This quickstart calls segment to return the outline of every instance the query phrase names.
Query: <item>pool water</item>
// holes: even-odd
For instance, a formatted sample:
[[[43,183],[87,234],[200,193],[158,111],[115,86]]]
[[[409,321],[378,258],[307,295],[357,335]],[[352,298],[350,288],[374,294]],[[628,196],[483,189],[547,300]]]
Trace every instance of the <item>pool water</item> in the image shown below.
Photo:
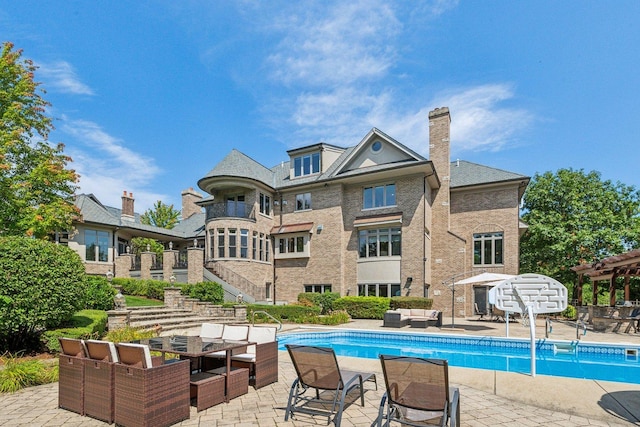
[[[531,369],[530,354],[530,340],[515,338],[498,338],[494,337],[397,333],[366,331],[335,331],[333,332],[310,332],[283,334],[278,337],[280,350],[286,350],[285,344],[296,344],[332,347],[337,355],[374,359],[383,354],[424,357],[446,359],[451,366],[522,373],[529,374]],[[640,345],[630,345],[602,344],[580,341],[567,341],[540,339],[536,340],[536,374],[640,384]]]

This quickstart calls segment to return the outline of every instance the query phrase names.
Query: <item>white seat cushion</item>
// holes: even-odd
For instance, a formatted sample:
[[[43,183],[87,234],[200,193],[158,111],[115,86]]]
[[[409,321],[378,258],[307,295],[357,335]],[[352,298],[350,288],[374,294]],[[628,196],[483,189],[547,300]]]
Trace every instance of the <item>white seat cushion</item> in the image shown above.
[[[255,349],[254,348],[254,353],[245,353],[232,356],[232,360],[237,361],[239,361],[251,363],[255,363],[256,361]]]
[[[123,346],[139,348],[142,350],[143,354],[143,368],[149,368],[153,367],[149,348],[147,345],[131,343],[120,343],[119,346]]]
[[[200,337],[205,338],[221,338],[223,333],[224,328],[224,324],[216,323],[202,323],[200,333]]]
[[[96,343],[100,345],[107,345],[109,350],[110,362],[115,362],[115,363],[119,362],[119,360],[115,345],[113,342],[104,341],[96,340],[86,340],[85,343]],[[87,349],[87,354],[88,354],[90,358],[96,358],[91,354]]]
[[[246,341],[248,336],[249,326],[247,325],[224,325],[222,336],[222,340]]]

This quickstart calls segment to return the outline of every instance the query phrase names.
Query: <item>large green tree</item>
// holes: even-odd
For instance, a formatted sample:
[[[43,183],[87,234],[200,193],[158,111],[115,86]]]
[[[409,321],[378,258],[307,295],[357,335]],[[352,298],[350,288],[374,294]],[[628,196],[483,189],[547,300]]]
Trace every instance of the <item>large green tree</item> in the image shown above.
[[[70,158],[63,153],[63,144],[50,145],[47,140],[49,132],[53,129],[52,120],[46,113],[46,108],[51,105],[39,95],[45,91],[39,89],[40,83],[34,82],[34,74],[37,68],[30,59],[22,59],[22,50],[14,50],[12,43],[3,43],[0,57],[0,235],[24,235],[42,238],[55,231],[71,229],[72,221],[78,215],[73,200],[78,177],[75,171],[67,168]]]
[[[180,211],[174,209],[173,204],[169,205],[163,203],[162,201],[158,200],[151,209],[149,209],[142,214],[140,219],[141,223],[168,229],[172,229],[178,222],[180,215]]]
[[[624,252],[637,247],[640,240],[640,192],[632,186],[601,179],[600,173],[593,171],[586,173],[582,170],[560,169],[556,173],[548,172],[534,176],[525,193],[523,204],[523,221],[528,224],[528,229],[521,241],[521,271],[541,273],[554,278],[569,286],[575,281],[575,274],[570,267]]]

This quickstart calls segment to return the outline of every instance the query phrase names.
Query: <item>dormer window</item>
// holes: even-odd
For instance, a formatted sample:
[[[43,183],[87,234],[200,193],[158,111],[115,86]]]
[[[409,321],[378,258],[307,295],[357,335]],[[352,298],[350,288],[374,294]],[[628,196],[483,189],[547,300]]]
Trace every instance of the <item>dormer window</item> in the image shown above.
[[[293,159],[294,165],[294,177],[299,177],[319,173],[320,171],[320,153],[312,153],[296,157]]]

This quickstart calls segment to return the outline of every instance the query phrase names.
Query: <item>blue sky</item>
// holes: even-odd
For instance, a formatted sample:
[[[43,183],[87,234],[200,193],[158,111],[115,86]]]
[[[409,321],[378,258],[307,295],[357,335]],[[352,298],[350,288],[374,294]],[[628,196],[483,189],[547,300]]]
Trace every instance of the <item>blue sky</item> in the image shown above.
[[[322,141],[339,146],[355,146],[374,126],[428,158],[428,110],[448,105],[452,119],[452,160],[461,159],[528,175],[566,168],[597,170],[606,179],[640,187],[637,150],[640,131],[640,2],[635,0],[605,1],[357,1],[70,1],[0,0],[0,41],[11,41],[40,67],[35,77],[47,91],[56,128],[49,139],[66,144],[65,152],[73,158],[72,167],[81,174],[80,192],[93,193],[105,204],[118,207],[123,190],[134,193],[137,212],[145,212],[157,199],[180,208],[180,191],[193,186],[234,147],[270,168],[287,159],[286,150]]]

